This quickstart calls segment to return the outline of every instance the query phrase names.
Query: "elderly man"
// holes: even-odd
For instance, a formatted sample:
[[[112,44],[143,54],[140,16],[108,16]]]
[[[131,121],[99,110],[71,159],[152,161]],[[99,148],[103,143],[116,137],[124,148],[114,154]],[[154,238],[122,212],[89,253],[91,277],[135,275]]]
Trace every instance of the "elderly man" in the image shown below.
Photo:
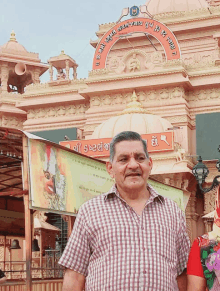
[[[110,145],[110,160],[107,164],[107,170],[111,177],[115,180],[115,184],[108,192],[90,200],[80,208],[72,233],[65,250],[59,263],[67,268],[64,279],[63,291],[77,291],[81,290],[92,291],[138,291],[157,291],[186,290],[185,279],[185,271],[189,248],[189,241],[186,231],[184,215],[175,202],[160,195],[147,183],[152,167],[152,160],[148,155],[146,143],[138,133],[128,131],[120,133],[113,138]]]

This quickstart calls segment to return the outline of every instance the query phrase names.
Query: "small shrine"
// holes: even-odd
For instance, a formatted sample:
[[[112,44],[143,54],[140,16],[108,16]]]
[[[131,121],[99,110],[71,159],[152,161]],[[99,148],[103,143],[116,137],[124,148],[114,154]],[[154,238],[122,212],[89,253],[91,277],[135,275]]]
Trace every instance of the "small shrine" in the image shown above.
[[[73,73],[73,79],[77,79],[77,69],[78,65],[75,61],[74,59],[64,53],[64,50],[62,50],[60,55],[59,56],[51,57],[48,61],[49,65],[50,65],[49,69],[50,77],[50,83],[55,81],[57,83],[63,82],[65,83],[69,81],[70,79],[70,70],[72,67]],[[57,71],[56,79],[54,81],[53,76],[53,66]]]

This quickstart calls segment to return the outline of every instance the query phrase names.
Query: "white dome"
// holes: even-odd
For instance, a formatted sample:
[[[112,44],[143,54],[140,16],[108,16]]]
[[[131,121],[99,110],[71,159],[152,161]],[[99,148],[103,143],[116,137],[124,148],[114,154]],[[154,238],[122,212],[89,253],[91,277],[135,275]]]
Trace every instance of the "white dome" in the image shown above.
[[[159,14],[162,13],[178,11],[189,11],[208,7],[208,4],[206,0],[159,0],[149,0],[151,1],[147,1],[146,4],[148,11],[153,15]]]
[[[93,133],[91,139],[107,138],[111,138],[120,132],[125,131],[134,131],[140,134],[157,133],[167,131],[168,128],[172,128],[171,123],[165,119],[156,115],[148,114],[130,113],[132,114],[126,114],[118,116],[115,116],[107,120],[98,126]]]

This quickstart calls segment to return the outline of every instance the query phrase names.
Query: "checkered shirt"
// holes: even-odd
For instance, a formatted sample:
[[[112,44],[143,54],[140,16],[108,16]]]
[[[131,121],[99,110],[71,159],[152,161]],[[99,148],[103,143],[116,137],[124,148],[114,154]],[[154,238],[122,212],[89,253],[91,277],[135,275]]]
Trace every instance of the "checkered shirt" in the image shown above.
[[[185,216],[175,202],[160,195],[148,184],[148,189],[150,193],[150,197],[147,202],[141,216],[140,216],[120,197],[116,187],[114,185],[110,191],[90,200],[81,206],[75,222],[73,230],[63,254],[59,262],[62,265],[86,276],[86,280],[85,291],[92,291],[169,291],[178,290],[176,278],[186,267],[190,244],[186,229]]]

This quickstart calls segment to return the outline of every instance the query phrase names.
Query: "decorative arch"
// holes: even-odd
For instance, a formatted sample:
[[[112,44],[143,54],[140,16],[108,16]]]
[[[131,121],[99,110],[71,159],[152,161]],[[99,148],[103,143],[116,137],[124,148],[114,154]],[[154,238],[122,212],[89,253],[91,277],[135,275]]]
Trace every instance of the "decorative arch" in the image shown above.
[[[102,69],[106,67],[106,62],[108,54],[113,46],[120,38],[122,36],[129,34],[138,32],[142,32],[150,35],[156,38],[160,42],[164,49],[167,60],[180,59],[181,55],[180,48],[177,40],[175,36],[171,30],[166,26],[160,22],[153,19],[147,18],[131,18],[133,19],[126,20],[117,24],[110,29],[101,39],[97,46],[94,57],[93,62],[93,70],[98,69]]]

